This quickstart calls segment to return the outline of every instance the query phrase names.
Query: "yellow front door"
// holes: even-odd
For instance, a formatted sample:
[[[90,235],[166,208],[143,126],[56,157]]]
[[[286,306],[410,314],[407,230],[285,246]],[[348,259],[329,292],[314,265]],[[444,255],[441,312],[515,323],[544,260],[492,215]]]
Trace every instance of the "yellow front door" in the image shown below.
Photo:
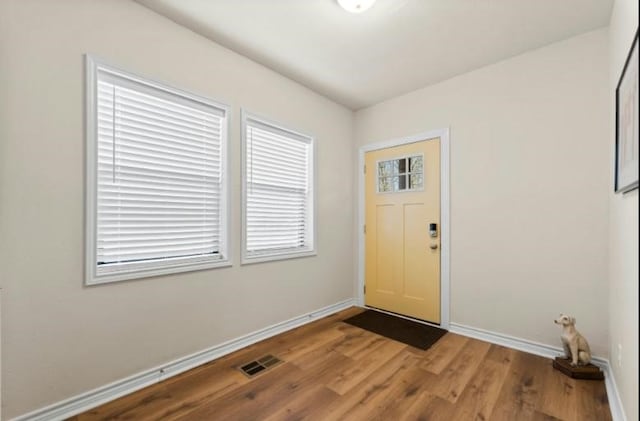
[[[365,157],[365,305],[435,323],[440,323],[440,139],[436,138],[406,145],[368,152]]]

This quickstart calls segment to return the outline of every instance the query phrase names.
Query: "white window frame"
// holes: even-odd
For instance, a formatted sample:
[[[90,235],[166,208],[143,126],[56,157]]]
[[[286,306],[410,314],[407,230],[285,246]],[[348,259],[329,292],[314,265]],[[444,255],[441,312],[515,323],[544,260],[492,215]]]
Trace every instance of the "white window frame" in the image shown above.
[[[232,266],[230,236],[229,155],[228,151],[230,115],[230,106],[212,100],[114,67],[91,55],[85,54],[85,85],[86,152],[85,221],[85,285],[93,285],[172,274],[214,268]],[[220,254],[215,257],[180,258],[133,264],[123,264],[117,269],[98,272],[97,263],[97,155],[97,90],[98,74],[101,70],[114,74],[137,83],[141,83],[151,88],[163,91],[215,108],[224,113],[226,121],[222,123],[221,146],[221,196],[220,216],[221,220],[220,235]]]
[[[313,256],[317,256],[317,205],[316,144],[316,138],[269,119],[242,109],[241,114],[242,152],[242,240],[241,265]],[[309,186],[310,192],[307,199],[311,202],[307,209],[307,224],[312,225],[306,229],[310,237],[311,247],[297,251],[288,250],[250,254],[247,249],[247,189],[248,185],[247,162],[247,124],[250,119],[263,125],[270,126],[278,130],[308,139],[311,146],[311,158],[309,162]]]

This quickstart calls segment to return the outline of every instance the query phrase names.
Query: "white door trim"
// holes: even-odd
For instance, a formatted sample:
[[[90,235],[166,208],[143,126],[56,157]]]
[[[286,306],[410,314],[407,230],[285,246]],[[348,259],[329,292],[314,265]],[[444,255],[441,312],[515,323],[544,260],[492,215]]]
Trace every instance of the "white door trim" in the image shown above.
[[[365,188],[364,169],[366,152],[394,147],[436,138],[440,138],[441,204],[441,225],[440,229],[441,241],[441,319],[440,327],[448,330],[450,322],[450,174],[449,160],[450,154],[449,129],[445,128],[421,133],[405,137],[365,145],[359,148],[358,193],[358,271],[357,302],[364,307],[364,255],[365,239],[364,235],[365,213]]]

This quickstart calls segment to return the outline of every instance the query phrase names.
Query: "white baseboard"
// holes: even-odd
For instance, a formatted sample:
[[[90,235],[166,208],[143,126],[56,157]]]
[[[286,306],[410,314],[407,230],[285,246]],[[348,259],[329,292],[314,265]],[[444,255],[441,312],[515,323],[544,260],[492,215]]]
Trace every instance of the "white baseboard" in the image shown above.
[[[605,374],[605,384],[613,421],[627,421],[627,419],[617,386],[612,368],[609,361],[606,360],[606,366],[601,366]]]
[[[536,342],[504,334],[473,327],[452,322],[450,325],[450,331],[454,333],[511,348],[547,358],[554,358],[563,354],[562,348]]]
[[[450,332],[491,343],[548,358],[552,358],[563,355],[564,352],[562,348],[532,341],[504,334],[473,327],[452,322],[450,325]],[[613,421],[626,421],[626,418],[609,361],[607,359],[599,357],[592,357],[592,363],[603,370],[605,377],[605,385],[608,399]]]
[[[15,418],[12,421],[39,421],[62,420],[78,414],[176,375],[268,338],[327,316],[356,305],[354,299],[348,299],[303,315],[281,322],[199,352],[178,359],[159,366],[95,389]]]

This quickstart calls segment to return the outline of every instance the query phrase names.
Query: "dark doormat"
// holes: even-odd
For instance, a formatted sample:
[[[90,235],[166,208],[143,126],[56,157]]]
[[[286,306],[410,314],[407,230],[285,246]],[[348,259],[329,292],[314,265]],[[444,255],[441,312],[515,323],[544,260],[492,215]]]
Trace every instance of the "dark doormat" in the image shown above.
[[[424,350],[428,349],[444,335],[448,332],[446,330],[426,325],[420,323],[372,310],[366,310],[364,312],[344,320],[344,322],[417,348]]]

